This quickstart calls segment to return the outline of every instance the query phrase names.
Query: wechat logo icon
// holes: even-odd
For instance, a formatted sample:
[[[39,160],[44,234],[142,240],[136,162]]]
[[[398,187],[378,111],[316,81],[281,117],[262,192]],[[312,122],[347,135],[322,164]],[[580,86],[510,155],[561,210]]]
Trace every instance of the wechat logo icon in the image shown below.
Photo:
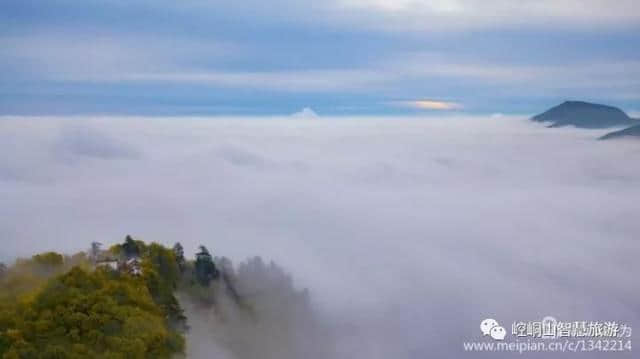
[[[480,327],[481,331],[484,336],[488,335],[495,340],[504,340],[506,334],[506,330],[502,327],[499,324],[496,320],[492,319],[486,319],[481,322]]]

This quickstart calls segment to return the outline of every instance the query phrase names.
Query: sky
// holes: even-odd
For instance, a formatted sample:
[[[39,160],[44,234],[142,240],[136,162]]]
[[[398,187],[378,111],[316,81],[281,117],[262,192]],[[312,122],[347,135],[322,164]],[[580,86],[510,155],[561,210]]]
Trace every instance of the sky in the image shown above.
[[[352,0],[300,1],[286,0],[233,2],[210,0],[101,0],[69,1],[3,0],[0,11],[0,115],[89,114],[170,115],[262,115],[289,114],[308,108],[321,115],[373,115],[441,113],[508,114],[534,114],[569,98],[611,104],[635,115],[640,111],[640,51],[636,45],[640,26],[640,14],[636,0],[607,1],[603,0],[533,1],[485,0]]]
[[[216,256],[226,256],[236,264],[257,255],[266,263],[274,261],[292,276],[296,288],[308,288],[310,301],[336,343],[309,337],[337,352],[322,359],[461,358],[463,341],[482,340],[478,323],[492,317],[509,329],[513,321],[536,321],[550,315],[564,321],[614,321],[640,327],[638,272],[640,173],[638,141],[597,141],[607,130],[552,128],[515,116],[391,117],[273,117],[204,119],[184,117],[105,117],[89,116],[3,117],[0,123],[0,187],[0,261],[50,250],[66,253],[87,250],[93,240],[112,246],[127,236],[171,246],[179,240],[190,258],[202,243]],[[197,330],[189,340],[210,345],[224,343],[215,333],[233,336],[240,347],[232,359],[256,359],[241,353],[243,348],[263,353],[259,358],[298,359],[301,355],[279,356],[274,336],[241,321],[236,329],[214,325],[213,332]],[[207,327],[198,315],[191,316],[195,328]],[[513,353],[491,353],[490,358],[513,358]],[[632,358],[633,352],[614,353],[613,358]],[[290,337],[292,346],[301,338]]]

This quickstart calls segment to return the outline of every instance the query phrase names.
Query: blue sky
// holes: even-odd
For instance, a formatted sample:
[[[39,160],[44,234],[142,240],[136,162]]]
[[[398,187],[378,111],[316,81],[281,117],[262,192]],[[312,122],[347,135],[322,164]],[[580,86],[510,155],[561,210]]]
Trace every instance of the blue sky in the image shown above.
[[[227,114],[238,115],[289,114],[308,106],[323,115],[384,114],[440,112],[501,113],[535,113],[566,99],[580,99],[616,105],[635,115],[640,108],[640,49],[637,44],[640,27],[640,6],[633,0],[611,2],[600,0],[535,1],[405,0],[330,0],[319,2],[283,0],[263,1],[249,0],[231,5],[227,1],[161,0],[122,1],[118,0],[51,1],[4,0],[0,8],[0,114],[139,114],[154,115]]]

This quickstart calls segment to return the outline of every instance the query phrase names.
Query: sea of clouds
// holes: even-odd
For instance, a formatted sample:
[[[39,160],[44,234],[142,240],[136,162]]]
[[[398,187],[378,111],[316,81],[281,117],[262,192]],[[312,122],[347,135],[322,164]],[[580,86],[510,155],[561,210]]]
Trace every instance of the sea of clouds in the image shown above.
[[[478,326],[484,318],[494,318],[510,332],[513,321],[534,321],[549,316],[568,321],[594,320],[627,323],[640,329],[640,220],[640,142],[595,140],[608,130],[549,129],[520,117],[326,118],[130,118],[66,117],[0,117],[0,258],[8,259],[46,250],[69,252],[87,249],[91,240],[111,244],[130,234],[139,239],[171,245],[179,240],[189,255],[202,243],[214,253],[239,261],[255,255],[274,261],[290,273],[297,288],[308,288],[314,314],[326,330],[316,339],[331,348],[328,358],[456,358],[463,355],[462,341],[484,340]],[[189,342],[209,341],[228,357],[243,359],[254,357],[216,342],[216,331],[193,330]],[[200,317],[192,320],[194,329],[210,326]],[[632,357],[627,353],[605,353],[617,357]],[[267,334],[251,332],[265,342]],[[474,352],[473,357],[499,357]],[[223,335],[240,335],[237,329]]]

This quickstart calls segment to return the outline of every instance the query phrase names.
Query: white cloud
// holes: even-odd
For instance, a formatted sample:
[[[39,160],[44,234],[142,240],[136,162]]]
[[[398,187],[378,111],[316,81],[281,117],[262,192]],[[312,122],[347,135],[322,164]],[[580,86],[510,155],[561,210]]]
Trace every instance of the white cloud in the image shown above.
[[[3,118],[0,122],[0,151],[13,155],[0,157],[0,170],[18,168],[20,176],[0,177],[0,235],[5,255],[30,255],[33,251],[86,249],[92,239],[111,244],[128,234],[170,245],[180,239],[189,254],[202,242],[217,255],[226,255],[237,261],[253,255],[275,260],[293,274],[296,285],[310,287],[311,298],[338,336],[336,359],[361,358],[456,357],[462,341],[479,338],[478,323],[489,315],[500,321],[535,320],[549,314],[563,320],[612,320],[640,327],[640,315],[637,310],[638,286],[629,285],[640,268],[638,260],[640,224],[637,220],[640,192],[640,167],[628,165],[640,161],[639,144],[596,141],[602,130],[548,129],[518,118],[448,117],[331,119],[323,116],[323,121],[301,121],[287,116],[265,119],[141,118]],[[90,138],[121,139],[109,147],[125,144],[146,155],[129,160],[100,160],[80,155],[74,163],[58,159],[52,146],[66,136],[60,130],[79,121],[102,134]]]
[[[97,79],[102,81],[135,82],[184,83],[233,88],[244,88],[290,92],[350,92],[357,93],[366,92],[384,96],[394,97],[411,95],[410,90],[435,92],[440,87],[432,81],[457,83],[459,87],[485,88],[492,87],[494,94],[513,95],[515,91],[528,95],[549,95],[550,91],[567,96],[577,96],[619,98],[635,98],[639,96],[635,90],[640,84],[640,61],[623,61],[607,63],[591,63],[551,65],[526,65],[475,63],[456,63],[444,58],[426,57],[419,55],[389,59],[367,65],[359,69],[265,71],[261,72],[188,72],[125,73],[117,76]]]
[[[369,70],[348,70],[338,69],[336,70],[298,70],[247,72],[218,72],[214,71],[204,72],[146,73],[137,73],[123,74],[113,79],[107,78],[103,80],[107,81],[156,82],[205,84],[223,87],[269,89],[284,91],[306,91],[310,92],[349,91],[362,89],[372,86],[379,86],[389,80],[389,74],[379,73]]]
[[[453,110],[462,109],[463,107],[461,104],[454,102],[436,100],[428,99],[422,99],[420,100],[402,101],[398,101],[392,102],[392,104],[407,107],[418,109],[427,110]]]
[[[297,118],[314,119],[319,118],[318,114],[310,108],[306,107],[304,108],[298,112],[292,114],[291,116]]]
[[[74,156],[79,156],[102,159],[129,159],[136,158],[140,155],[137,150],[120,139],[109,136],[95,128],[81,124],[76,124],[61,128],[60,135],[53,147],[53,151],[64,158],[73,161],[77,160]]]
[[[463,31],[479,29],[534,28],[580,28],[584,29],[629,27],[636,26],[640,18],[635,0],[618,0],[613,5],[608,0],[567,0],[563,1],[547,0],[488,0],[484,1],[470,0],[329,0],[311,3],[297,0],[275,0],[268,2],[249,0],[233,4],[212,0],[199,2],[200,12],[213,11],[225,11],[234,16],[248,16],[248,14],[260,14],[268,21],[280,23],[299,23],[307,25],[336,27],[342,29],[361,29],[394,32],[419,31],[429,32],[438,31]]]
[[[579,0],[559,1],[549,0],[527,1],[493,0],[484,1],[466,0],[339,0],[335,3],[342,9],[342,21],[351,21],[365,27],[391,31],[413,30],[424,31],[478,28],[499,28],[521,26],[540,28],[540,26],[571,27],[582,27],[586,28],[599,26],[614,27],[636,25],[640,19],[636,0],[626,0],[618,1],[613,5],[607,0]]]
[[[258,89],[291,92],[374,92],[379,95],[393,97],[405,97],[414,95],[411,90],[433,93],[435,97],[446,95],[433,92],[439,88],[437,81],[450,81],[465,86],[491,86],[504,93],[513,93],[513,89],[526,87],[526,94],[551,90],[591,92],[598,94],[605,93],[612,98],[638,98],[637,88],[640,84],[640,62],[631,60],[603,62],[593,61],[547,64],[542,63],[525,65],[477,60],[454,59],[445,54],[415,52],[395,53],[356,67],[310,68],[297,70],[233,71],[216,69],[216,61],[242,56],[244,49],[231,44],[149,38],[124,38],[105,35],[83,36],[61,33],[46,35],[31,35],[20,37],[1,37],[0,43],[7,52],[4,61],[15,65],[25,74],[46,80],[109,83],[148,83],[195,84],[226,88]],[[193,64],[193,58],[205,57],[212,63],[206,70]]]
[[[182,38],[165,38],[154,36],[122,36],[106,33],[92,33],[82,34],[53,31],[49,33],[33,33],[20,36],[0,36],[0,46],[4,51],[4,60],[20,65],[21,71],[44,77],[48,79],[63,80],[103,81],[116,79],[122,74],[144,71],[158,71],[165,72],[173,70],[184,62],[192,62],[194,58],[205,57],[213,63],[220,58],[233,58],[243,51],[236,46],[228,43],[209,41],[205,42]]]
[[[626,112],[630,117],[635,118],[640,118],[640,110],[630,110]]]
[[[601,86],[635,86],[640,84],[640,61],[631,60],[623,61],[589,61],[551,64],[539,63],[522,65],[503,62],[472,61],[456,60],[442,54],[412,52],[394,56],[379,65],[387,70],[396,69],[398,74],[421,78],[436,77],[462,79],[482,81],[488,84],[526,84],[537,87],[550,88],[566,87],[571,88]]]

